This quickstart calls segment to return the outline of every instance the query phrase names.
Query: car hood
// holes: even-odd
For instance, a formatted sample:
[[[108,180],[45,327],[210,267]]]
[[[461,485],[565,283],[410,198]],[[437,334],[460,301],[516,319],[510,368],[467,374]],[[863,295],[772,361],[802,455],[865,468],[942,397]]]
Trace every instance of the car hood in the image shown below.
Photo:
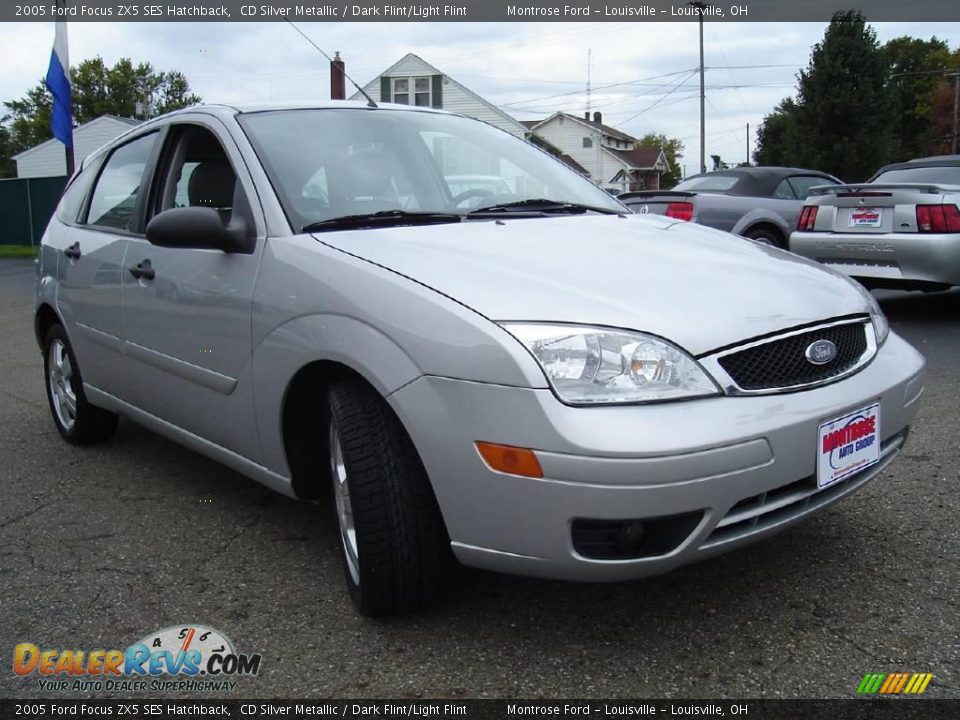
[[[694,355],[791,327],[850,314],[870,312],[862,296],[852,283],[806,259],[696,224],[639,216],[581,216],[534,218],[318,233],[317,240],[410,278],[456,300],[494,321],[541,321],[609,326],[648,332],[670,340]]]

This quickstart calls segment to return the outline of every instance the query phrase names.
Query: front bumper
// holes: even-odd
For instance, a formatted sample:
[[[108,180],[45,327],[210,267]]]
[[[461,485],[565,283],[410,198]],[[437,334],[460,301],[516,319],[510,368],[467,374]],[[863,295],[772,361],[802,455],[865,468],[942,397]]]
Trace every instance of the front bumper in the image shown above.
[[[467,565],[532,576],[591,581],[620,580],[656,574],[727,550],[777,531],[865,484],[898,454],[923,389],[923,357],[892,332],[874,360],[859,373],[831,385],[792,394],[717,398],[653,405],[574,408],[561,404],[550,391],[501,386],[424,376],[389,396],[390,403],[410,433],[430,477],[457,557]],[[655,518],[702,511],[702,518],[677,547],[662,555],[626,560],[601,560],[584,557],[573,548],[572,531],[574,519]],[[881,405],[882,462],[836,485],[817,491],[814,476],[818,427],[822,422],[876,402]],[[476,439],[535,449],[544,472],[543,480],[514,476],[490,470],[473,447]]]
[[[795,232],[790,236],[789,249],[794,253],[814,260],[853,277],[883,281],[889,284],[927,283],[960,285],[960,234],[887,233],[883,234],[857,233],[842,234],[818,232]]]

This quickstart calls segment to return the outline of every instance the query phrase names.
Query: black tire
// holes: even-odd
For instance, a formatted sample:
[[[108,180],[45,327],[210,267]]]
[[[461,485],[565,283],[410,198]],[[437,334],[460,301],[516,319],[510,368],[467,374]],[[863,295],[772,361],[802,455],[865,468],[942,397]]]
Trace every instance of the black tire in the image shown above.
[[[391,616],[418,611],[430,605],[437,596],[443,571],[449,557],[449,541],[437,503],[422,463],[408,435],[391,409],[376,391],[361,381],[349,379],[336,382],[328,390],[330,417],[328,449],[334,496],[331,505],[347,583],[352,600],[362,613],[369,616]],[[339,482],[335,445],[339,445],[353,526],[358,566],[351,571],[348,534],[338,506]]]
[[[48,329],[44,342],[44,376],[47,398],[55,425],[65,440],[72,444],[83,445],[101,442],[109,438],[116,430],[118,419],[116,414],[90,404],[85,397],[79,366],[66,333],[60,324],[54,324]],[[66,409],[66,402],[55,395],[59,387],[61,398],[65,397],[62,393],[72,393],[73,414],[71,419]],[[69,363],[69,373],[66,377],[62,369],[66,364],[59,366],[53,358],[55,354]]]
[[[777,231],[763,227],[751,228],[743,236],[777,248],[787,250],[787,245],[785,240]]]

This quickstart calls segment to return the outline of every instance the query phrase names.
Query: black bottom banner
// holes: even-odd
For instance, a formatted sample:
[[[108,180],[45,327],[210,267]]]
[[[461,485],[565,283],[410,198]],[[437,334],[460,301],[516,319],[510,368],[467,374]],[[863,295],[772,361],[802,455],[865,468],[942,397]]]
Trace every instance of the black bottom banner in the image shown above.
[[[28,701],[0,700],[0,718],[248,718],[463,718],[480,720],[490,718],[659,718],[676,720],[682,718],[748,718],[752,720],[878,720],[910,718],[929,720],[954,720],[960,716],[960,700],[891,699],[810,700],[552,700],[548,701],[512,700],[255,700],[32,700]]]

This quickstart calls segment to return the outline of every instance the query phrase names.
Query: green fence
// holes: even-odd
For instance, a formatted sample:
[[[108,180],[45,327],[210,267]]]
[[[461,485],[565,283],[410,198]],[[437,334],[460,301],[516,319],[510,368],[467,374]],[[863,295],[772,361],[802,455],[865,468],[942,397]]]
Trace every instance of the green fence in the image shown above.
[[[66,177],[0,179],[0,245],[37,245],[40,241],[47,224],[55,209],[65,184]]]

